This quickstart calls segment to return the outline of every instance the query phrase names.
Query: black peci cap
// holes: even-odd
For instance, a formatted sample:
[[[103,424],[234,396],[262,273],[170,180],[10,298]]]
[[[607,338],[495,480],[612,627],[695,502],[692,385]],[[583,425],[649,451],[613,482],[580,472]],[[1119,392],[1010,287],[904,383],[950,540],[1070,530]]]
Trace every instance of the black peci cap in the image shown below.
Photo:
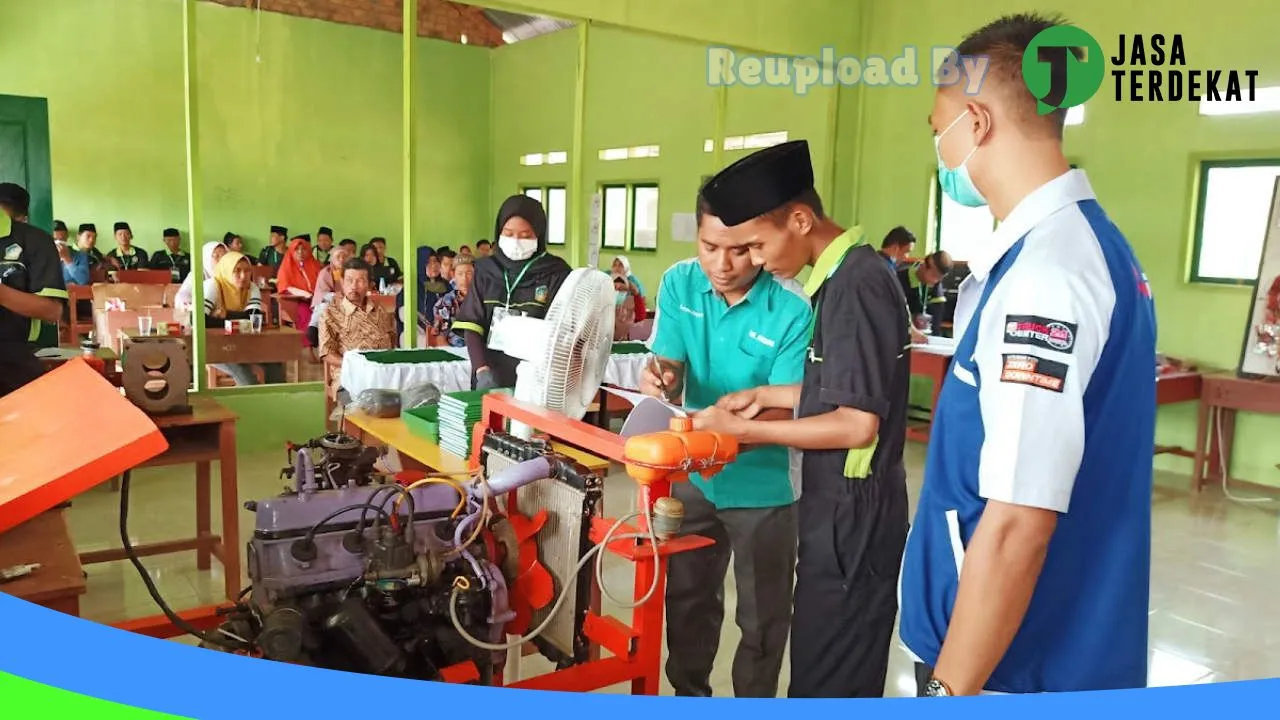
[[[735,226],[775,210],[814,188],[814,174],[807,141],[796,140],[760,150],[734,163],[715,176],[704,186],[702,194],[715,215],[728,226]]]
[[[270,229],[271,234],[278,234],[284,236],[288,236],[287,228],[283,226],[273,225]]]
[[[95,223],[83,223],[79,225],[78,232],[80,234],[91,232],[97,233]]]
[[[56,232],[60,231],[63,232],[69,232],[68,228],[64,221],[59,220],[55,220],[53,226],[53,231]]]
[[[163,232],[163,237],[180,237],[179,231],[175,228],[166,228]]]
[[[131,229],[128,223],[123,221],[119,222],[115,222],[113,230],[115,232],[123,231],[122,230],[131,232]]]

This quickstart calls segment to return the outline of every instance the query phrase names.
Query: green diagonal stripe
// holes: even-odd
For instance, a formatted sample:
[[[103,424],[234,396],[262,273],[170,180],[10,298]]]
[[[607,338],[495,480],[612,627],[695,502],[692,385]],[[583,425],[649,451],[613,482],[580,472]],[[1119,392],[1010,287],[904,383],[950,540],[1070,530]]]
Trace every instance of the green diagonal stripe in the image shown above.
[[[74,693],[0,672],[0,701],[3,705],[0,715],[7,719],[17,720],[55,718],[92,718],[96,720],[181,720],[179,716],[135,708]]]

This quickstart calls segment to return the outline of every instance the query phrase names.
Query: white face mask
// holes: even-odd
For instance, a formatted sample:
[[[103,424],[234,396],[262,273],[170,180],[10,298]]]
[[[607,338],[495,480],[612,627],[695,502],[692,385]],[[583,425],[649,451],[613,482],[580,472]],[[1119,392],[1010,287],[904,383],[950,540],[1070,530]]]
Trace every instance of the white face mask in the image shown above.
[[[513,260],[520,261],[526,260],[534,255],[538,247],[538,241],[534,238],[518,238],[504,235],[499,238],[499,247],[505,256]]]

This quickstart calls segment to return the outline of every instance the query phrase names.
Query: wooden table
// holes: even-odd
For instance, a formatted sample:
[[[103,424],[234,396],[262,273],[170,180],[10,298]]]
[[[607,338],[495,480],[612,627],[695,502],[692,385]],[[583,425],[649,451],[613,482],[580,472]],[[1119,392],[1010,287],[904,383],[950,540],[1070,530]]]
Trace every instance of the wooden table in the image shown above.
[[[1221,480],[1222,468],[1227,468],[1228,481],[1233,446],[1236,415],[1238,411],[1280,415],[1280,382],[1244,379],[1225,375],[1205,375],[1203,381],[1198,417],[1194,458],[1195,462],[1191,483],[1192,491],[1202,490],[1207,479]],[[1206,459],[1211,467],[1206,475]]]
[[[73,616],[79,616],[79,597],[86,592],[86,583],[80,559],[77,555],[62,509],[54,508],[0,535],[0,569],[25,564],[38,563],[42,566],[26,577],[0,585],[0,591],[26,601]]]
[[[197,550],[197,569],[209,570],[213,556],[223,564],[226,598],[233,601],[238,597],[241,570],[236,448],[236,414],[210,398],[195,397],[192,401],[192,414],[151,416],[169,443],[169,450],[138,467],[153,467],[194,464],[196,469],[196,537],[150,544],[134,547],[139,557]],[[211,533],[211,464],[214,460],[220,465],[222,536]],[[123,548],[81,554],[80,560],[84,565],[126,559]]]
[[[401,418],[377,418],[362,412],[355,412],[344,416],[343,431],[367,444],[378,443],[394,448],[399,453],[422,465],[426,471],[446,473],[468,473],[468,461],[442,450],[439,445],[411,432]],[[552,442],[551,446],[554,451],[572,459],[593,472],[602,475],[608,473],[610,462],[565,444]]]
[[[931,408],[937,408],[938,400],[954,351],[954,347],[926,347],[914,344],[911,349],[910,375],[921,375],[930,378],[932,385],[932,401]],[[907,439],[927,443],[929,438],[929,424],[921,426],[908,426],[906,433]]]
[[[210,328],[206,330],[206,364],[256,364],[279,363],[292,365],[295,379],[299,377],[303,335],[296,329],[284,327],[270,327],[259,333],[244,333],[226,334],[223,328]]]
[[[1201,373],[1196,372],[1178,371],[1161,374],[1157,378],[1157,406],[1184,402],[1197,401],[1201,398],[1203,381]],[[1155,455],[1170,454],[1186,458],[1194,458],[1196,454],[1194,449],[1190,450],[1178,446],[1156,445],[1155,450]]]

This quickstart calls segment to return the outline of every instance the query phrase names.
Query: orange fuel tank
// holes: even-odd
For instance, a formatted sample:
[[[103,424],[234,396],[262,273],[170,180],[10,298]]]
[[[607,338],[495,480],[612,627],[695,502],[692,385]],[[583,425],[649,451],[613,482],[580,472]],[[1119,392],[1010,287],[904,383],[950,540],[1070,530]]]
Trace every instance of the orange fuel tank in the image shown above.
[[[707,479],[717,473],[727,464],[735,460],[739,450],[736,438],[725,434],[693,430],[691,418],[673,418],[669,430],[634,436],[627,439],[623,450],[627,474],[643,486],[660,480],[687,481],[689,472],[697,472]]]

